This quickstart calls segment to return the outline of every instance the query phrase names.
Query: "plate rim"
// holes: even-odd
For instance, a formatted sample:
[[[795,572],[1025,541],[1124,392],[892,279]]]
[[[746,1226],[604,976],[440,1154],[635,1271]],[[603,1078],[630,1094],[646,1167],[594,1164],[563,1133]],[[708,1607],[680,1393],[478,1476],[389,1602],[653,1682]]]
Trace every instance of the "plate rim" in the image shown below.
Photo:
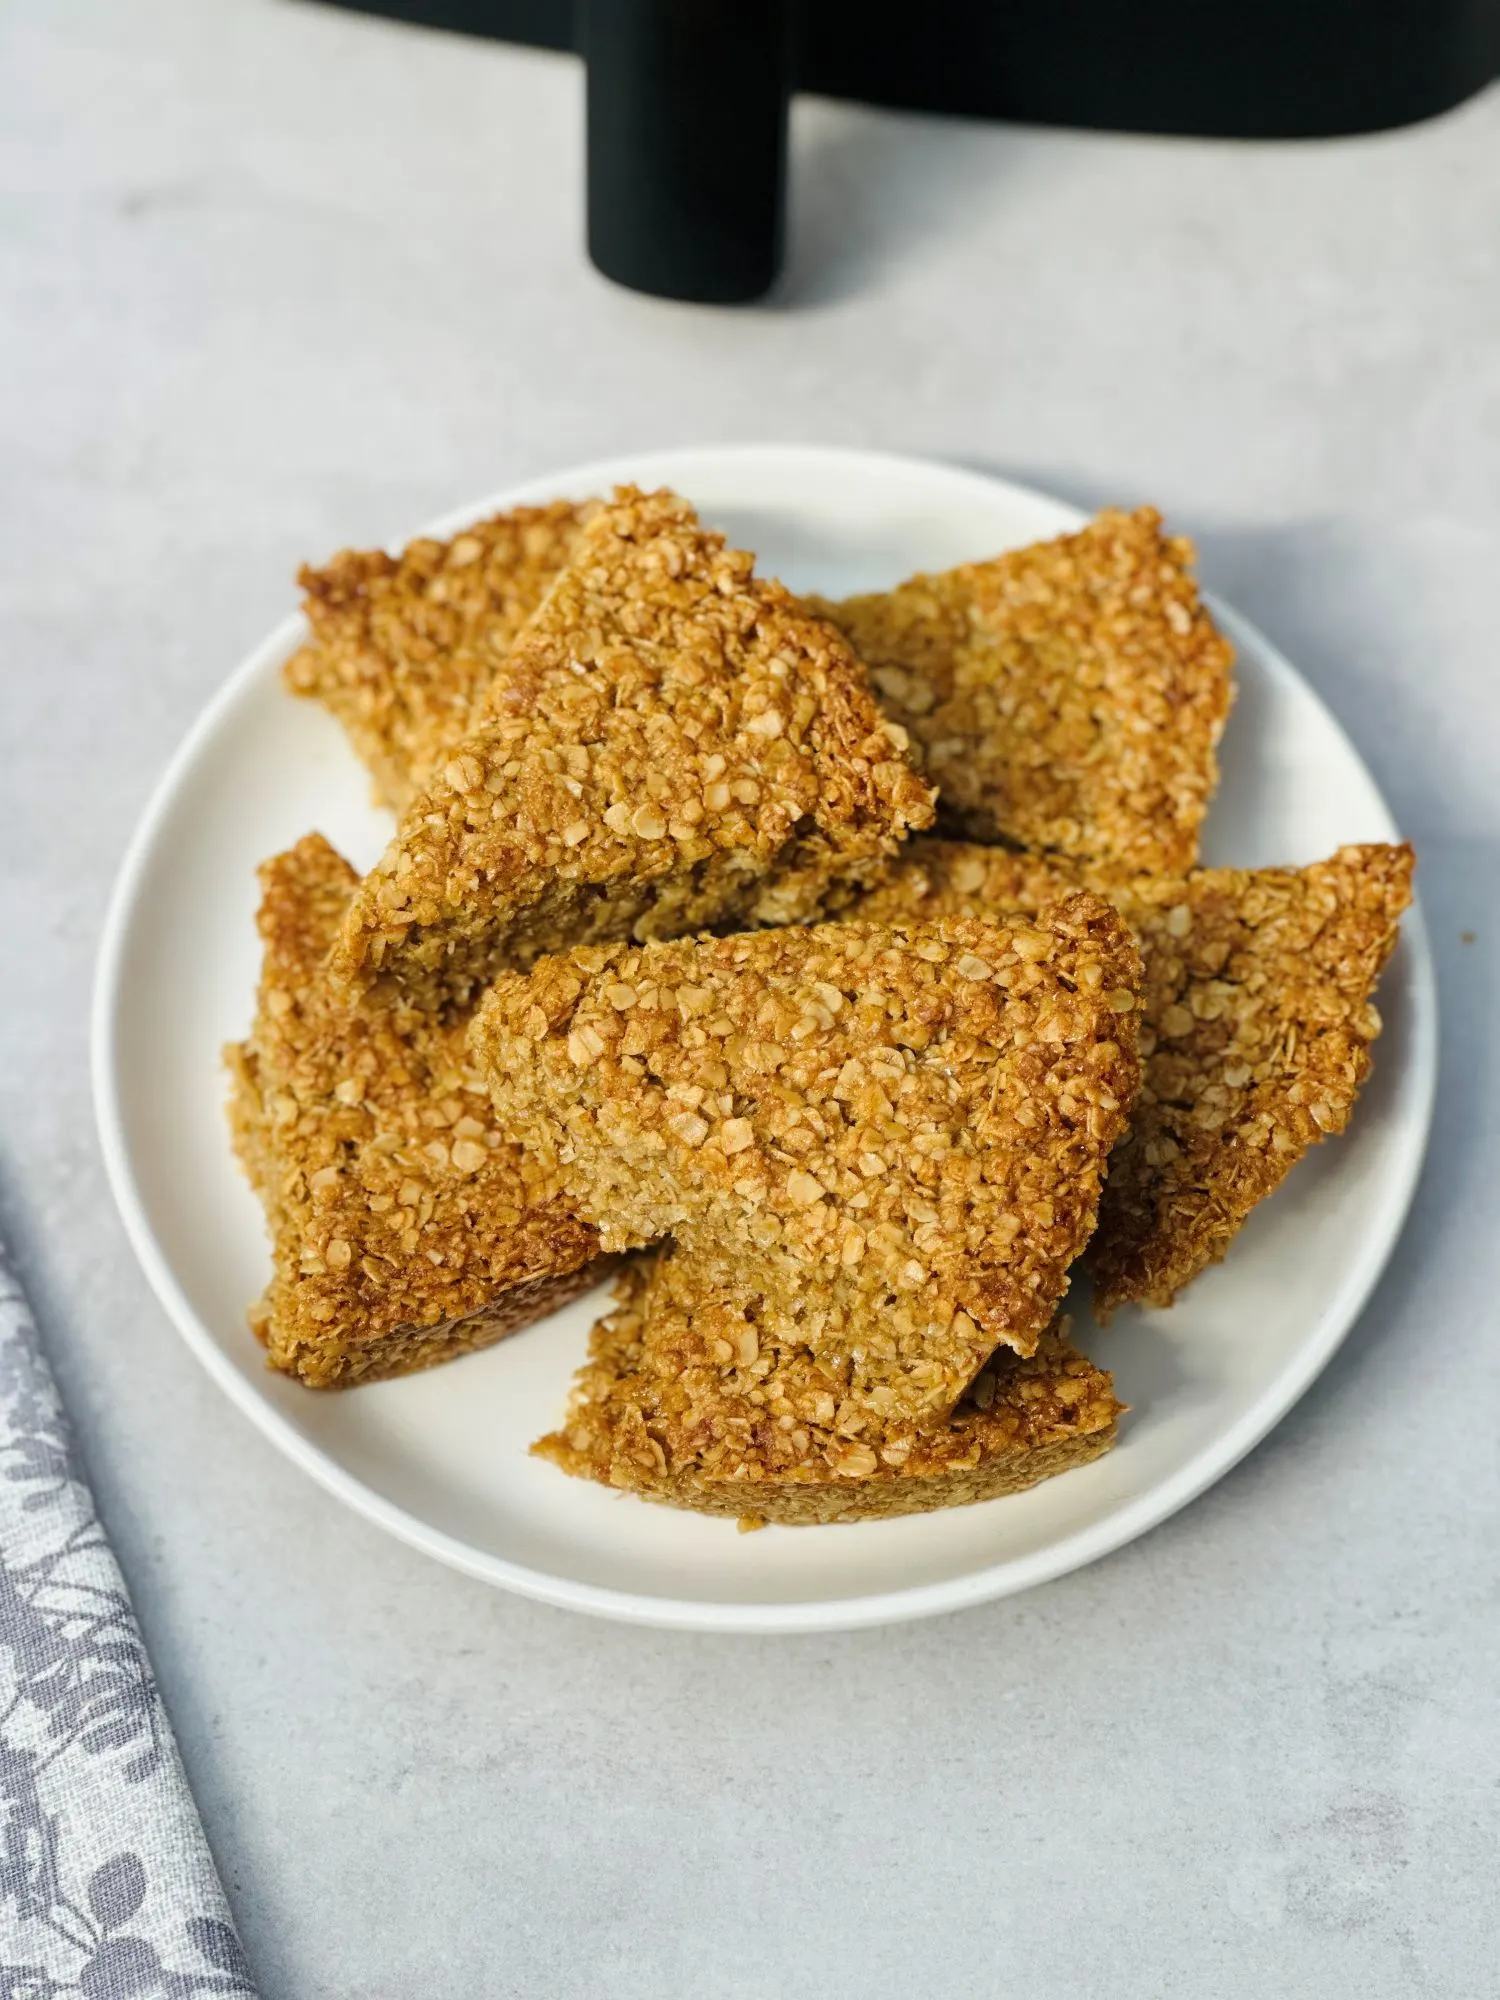
[[[739,1603],[669,1597],[575,1581],[473,1547],[382,1495],[297,1429],[232,1364],[184,1292],[151,1223],[130,1158],[115,1052],[125,958],[161,828],[201,751],[246,690],[282,661],[308,629],[300,611],[280,621],[246,656],[200,710],[153,787],[126,847],[107,905],[96,961],[89,1032],[92,1094],[106,1177],[129,1242],[155,1295],[190,1351],[237,1408],[289,1459],[335,1497],[407,1545],[466,1575],[541,1603],[619,1622],[665,1629],[772,1635],[865,1629],[969,1609],[1058,1578],[1114,1552],[1167,1520],[1234,1468],[1300,1400],[1356,1324],[1399,1241],[1425,1161],[1435,1104],[1439,1042],[1435,971],[1420,899],[1414,898],[1401,930],[1411,999],[1405,1085],[1410,1100],[1405,1148],[1363,1247],[1317,1328],[1227,1430],[1166,1478],[1098,1521],[1040,1549],[943,1579],[850,1597]],[[935,458],[842,446],[765,442],[681,447],[616,455],[524,481],[446,513],[404,538],[451,535],[484,515],[543,496],[624,481],[647,460],[665,480],[704,459],[779,462],[802,455],[844,467],[933,474],[993,496],[997,490],[1082,523],[1087,513],[1037,488]],[[1237,644],[1248,636],[1274,673],[1289,677],[1317,707],[1379,797],[1393,839],[1400,837],[1388,806],[1357,748],[1321,696],[1252,622],[1205,591],[1204,600]]]

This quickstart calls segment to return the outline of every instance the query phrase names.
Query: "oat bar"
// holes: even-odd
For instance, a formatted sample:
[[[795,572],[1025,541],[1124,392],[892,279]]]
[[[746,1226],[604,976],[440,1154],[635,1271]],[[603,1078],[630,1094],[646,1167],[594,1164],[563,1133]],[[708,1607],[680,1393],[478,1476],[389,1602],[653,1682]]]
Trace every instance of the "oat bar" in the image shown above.
[[[341,1386],[408,1372],[489,1343],[577,1296],[599,1277],[597,1235],[562,1206],[554,1183],[498,1130],[485,1087],[467,1056],[463,1027],[436,1028],[425,1018],[397,1010],[354,1013],[330,993],[322,962],[359,878],[321,836],[313,835],[263,866],[259,925],[265,949],[257,1015],[248,1039],[227,1051],[232,1078],[231,1125],[238,1153],[265,1207],[273,1246],[274,1278],[251,1318],[274,1366],[315,1387]]]
[[[1164,535],[1155,509],[1106,512],[1075,534],[825,607],[866,662],[886,711],[909,732],[918,761],[939,788],[943,829],[982,841],[1002,840],[1083,860],[1120,874],[1182,872],[1197,861],[1199,827],[1218,777],[1215,751],[1232,699],[1232,652],[1203,607],[1191,574],[1192,544]]]
[[[708,1285],[755,1289],[776,1316],[777,1337],[802,1344],[842,1375],[854,1402],[896,1420],[944,1418],[997,1344],[1032,1350],[1095,1223],[1104,1159],[1122,1130],[1136,1085],[1135,1026],[1139,962],[1125,925],[1097,897],[1075,894],[1020,926],[958,918],[904,930],[851,923],[647,945],[584,948],[499,979],[475,1019],[472,1044],[504,1128],[525,1132],[611,1251],[674,1237]]]
[[[508,654],[515,637],[571,554],[581,529],[600,503],[556,501],[546,506],[517,508],[477,523],[448,541],[423,537],[394,558],[383,551],[342,551],[320,568],[304,567],[298,575],[312,636],[283,669],[288,688],[327,707],[344,727],[356,752],[374,776],[377,800],[400,810],[421,790],[471,725],[476,701]]]
[[[334,952],[339,973],[355,991],[399,989],[429,1011],[461,1004],[496,972],[579,942],[679,934],[718,923],[792,923],[815,915],[842,888],[870,880],[907,831],[931,821],[931,793],[905,762],[902,733],[878,714],[862,667],[837,633],[710,532],[676,495],[625,490],[584,529],[575,555],[485,691],[482,721],[402,818],[395,840],[356,896]]]
[[[1111,1158],[1098,1231],[1088,1253],[1101,1313],[1134,1300],[1165,1307],[1202,1269],[1219,1260],[1257,1202],[1276,1189],[1309,1145],[1347,1125],[1381,1023],[1370,997],[1410,900],[1414,859],[1410,847],[1372,844],[1342,848],[1328,860],[1303,869],[1203,869],[1180,879],[1136,880],[1108,892],[1139,937],[1145,969],[1141,1039],[1144,1074],[1129,1133]],[[1064,891],[1069,876],[1044,860],[957,843],[926,841],[915,844],[856,912],[861,920],[895,921],[1034,910]]]
[[[1015,1492],[1101,1455],[1115,1441],[1120,1409],[1109,1378],[1070,1347],[1066,1320],[1045,1331],[1029,1359],[1004,1349],[985,1368],[960,1406],[942,1424],[920,1431],[849,1406],[841,1377],[802,1349],[767,1338],[753,1298],[725,1297],[703,1287],[681,1251],[646,1260],[621,1274],[615,1309],[596,1326],[561,1429],[532,1448],[569,1473],[674,1506],[738,1517],[744,1525],[854,1522],[967,1504]]]

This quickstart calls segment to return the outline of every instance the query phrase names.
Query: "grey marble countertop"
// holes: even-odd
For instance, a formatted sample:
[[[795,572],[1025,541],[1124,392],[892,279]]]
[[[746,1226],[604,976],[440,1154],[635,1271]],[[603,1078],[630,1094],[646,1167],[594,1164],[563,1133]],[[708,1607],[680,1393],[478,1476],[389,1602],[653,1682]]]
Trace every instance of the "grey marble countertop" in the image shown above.
[[[570,62],[420,34],[282,0],[64,0],[0,11],[0,723],[5,739],[0,1197],[158,1664],[227,1886],[268,2000],[701,1995],[727,2000],[897,1997],[1474,1996],[1495,1991],[1500,1345],[1494,1336],[1500,1119],[1493,1048],[1500,912],[1500,95],[1401,135],[1267,149],[1002,129],[799,104],[792,264],[777,301],[740,314],[674,307],[611,290],[580,257],[580,77]],[[1206,580],[1283,644],[1348,724],[1418,846],[1442,985],[1444,1064],[1433,1152],[1408,1231],[1372,1306],[1326,1376],[1264,1446],[1197,1505],[1119,1555],[1051,1587],[949,1621],[829,1639],[734,1641],[606,1627],[493,1594],[382,1537],[277,1457],[196,1368],[147,1290],[112,1212],[95,1146],[85,1056],[91,959],[120,848],[178,737],[241,654],[289,607],[296,561],[401,529],[493,487],[608,451],[736,438],[820,439],[942,455],[1023,477],[1082,503],[1152,498],[1200,541]]]

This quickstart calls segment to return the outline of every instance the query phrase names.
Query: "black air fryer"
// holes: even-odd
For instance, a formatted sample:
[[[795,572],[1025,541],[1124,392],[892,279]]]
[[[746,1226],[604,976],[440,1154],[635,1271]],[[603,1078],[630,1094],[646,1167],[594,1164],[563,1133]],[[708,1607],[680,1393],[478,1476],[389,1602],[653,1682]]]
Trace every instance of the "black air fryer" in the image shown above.
[[[1030,123],[1261,140],[1346,135],[1408,124],[1453,107],[1500,71],[1500,0],[1035,0],[930,0],[898,5],[892,0],[334,0],[338,4],[454,30],[582,53],[587,65],[588,245],[596,266],[619,283],[665,297],[714,303],[754,300],[774,282],[781,256],[789,94],[796,88],[884,105]]]

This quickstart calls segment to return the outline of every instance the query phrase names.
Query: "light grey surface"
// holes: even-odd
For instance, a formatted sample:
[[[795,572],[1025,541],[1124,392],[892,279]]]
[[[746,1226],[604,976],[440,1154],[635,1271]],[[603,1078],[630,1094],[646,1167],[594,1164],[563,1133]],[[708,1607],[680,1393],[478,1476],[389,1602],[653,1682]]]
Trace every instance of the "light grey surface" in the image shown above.
[[[0,1197],[141,1612],[250,1955],[269,2000],[704,1995],[720,2000],[1154,1996],[1475,1996],[1496,1990],[1497,1666],[1496,1020],[1500,742],[1500,96],[1407,135],[1268,150],[992,129],[799,106],[794,259],[782,300],[749,314],[682,309],[610,290],[579,256],[579,78],[568,62],[439,39],[275,0],[15,0],[0,12],[0,724],[5,738]],[[118,854],[167,755],[234,662],[290,604],[295,561],[393,533],[486,489],[606,451],[731,438],[811,438],[942,454],[1033,480],[1079,502],[1152,498],[1201,540],[1205,578],[1280,641],[1350,726],[1418,847],[1442,982],[1446,1052],[1432,1162],[1394,1267],[1343,1354],[1269,1444],[1192,1510],[1109,1562],[1027,1597],[932,1625],[820,1640],[724,1641],[603,1627],[493,1595],[384,1539],[280,1461],[198,1372],[145,1289],[110,1208],[92,1138],[85,1022],[95,937]]]

